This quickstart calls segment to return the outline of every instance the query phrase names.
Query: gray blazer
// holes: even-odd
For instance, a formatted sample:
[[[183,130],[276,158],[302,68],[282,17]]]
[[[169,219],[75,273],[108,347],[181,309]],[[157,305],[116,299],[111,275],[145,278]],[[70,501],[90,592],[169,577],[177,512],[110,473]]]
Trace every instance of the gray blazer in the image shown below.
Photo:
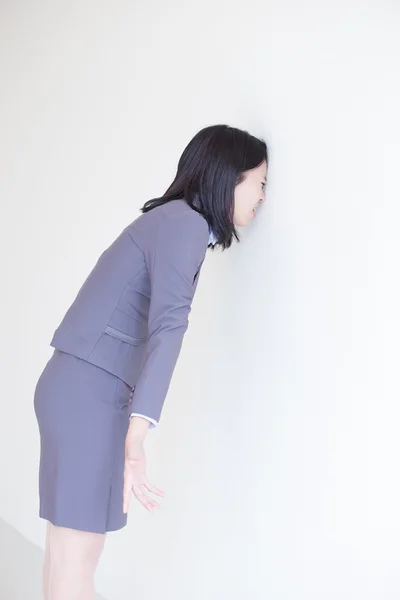
[[[211,238],[208,224],[204,217],[195,211],[182,199],[175,199],[142,214],[126,227],[112,244],[102,253],[55,332],[50,346],[84,359],[118,376],[134,389],[131,407],[133,413],[145,415],[158,423],[188,323],[188,318],[208,245]]]

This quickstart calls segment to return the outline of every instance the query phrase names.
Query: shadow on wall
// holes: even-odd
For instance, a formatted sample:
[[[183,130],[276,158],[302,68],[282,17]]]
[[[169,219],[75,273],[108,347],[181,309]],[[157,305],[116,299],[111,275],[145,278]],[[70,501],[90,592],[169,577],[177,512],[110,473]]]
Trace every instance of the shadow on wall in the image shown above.
[[[24,538],[19,532],[0,518],[0,600],[43,600],[41,588],[41,574],[44,555],[43,550]],[[104,596],[96,595],[96,600],[105,600]]]

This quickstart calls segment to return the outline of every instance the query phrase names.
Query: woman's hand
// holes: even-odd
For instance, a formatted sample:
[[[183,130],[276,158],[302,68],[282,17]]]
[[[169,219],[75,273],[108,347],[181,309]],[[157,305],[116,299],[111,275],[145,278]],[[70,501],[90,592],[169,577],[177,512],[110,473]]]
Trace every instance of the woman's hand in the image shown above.
[[[143,445],[143,436],[138,436],[132,421],[138,417],[134,417],[131,422],[125,442],[125,457],[124,478],[123,501],[123,512],[127,514],[129,507],[131,492],[133,492],[135,496],[143,505],[148,510],[153,512],[155,507],[160,508],[159,504],[147,495],[146,490],[154,493],[160,496],[164,497],[164,492],[158,489],[149,482],[146,475],[146,460]]]

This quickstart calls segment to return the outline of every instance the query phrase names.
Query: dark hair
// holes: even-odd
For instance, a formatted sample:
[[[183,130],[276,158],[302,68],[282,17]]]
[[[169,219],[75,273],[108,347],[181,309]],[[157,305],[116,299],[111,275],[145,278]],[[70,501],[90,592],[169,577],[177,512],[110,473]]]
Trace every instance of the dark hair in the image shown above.
[[[204,128],[195,135],[184,150],[179,160],[176,176],[174,180],[162,196],[147,201],[141,209],[143,213],[174,199],[184,199],[195,210],[203,215],[212,229],[217,240],[216,245],[220,245],[223,249],[229,248],[234,237],[240,242],[238,233],[233,223],[234,199],[235,186],[244,180],[244,172],[257,167],[264,161],[268,162],[268,150],[265,141],[252,136],[246,131],[221,124]]]

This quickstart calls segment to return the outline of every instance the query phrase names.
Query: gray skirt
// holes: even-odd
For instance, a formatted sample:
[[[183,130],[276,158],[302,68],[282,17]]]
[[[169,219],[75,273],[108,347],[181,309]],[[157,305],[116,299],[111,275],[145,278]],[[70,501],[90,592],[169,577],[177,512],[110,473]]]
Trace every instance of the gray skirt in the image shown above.
[[[125,439],[128,429],[133,390],[129,385],[114,375],[84,360],[56,349],[41,374],[35,388],[34,407],[40,435],[39,494],[39,516],[55,525],[97,533],[116,530],[126,526],[128,516],[123,513],[123,480]]]

